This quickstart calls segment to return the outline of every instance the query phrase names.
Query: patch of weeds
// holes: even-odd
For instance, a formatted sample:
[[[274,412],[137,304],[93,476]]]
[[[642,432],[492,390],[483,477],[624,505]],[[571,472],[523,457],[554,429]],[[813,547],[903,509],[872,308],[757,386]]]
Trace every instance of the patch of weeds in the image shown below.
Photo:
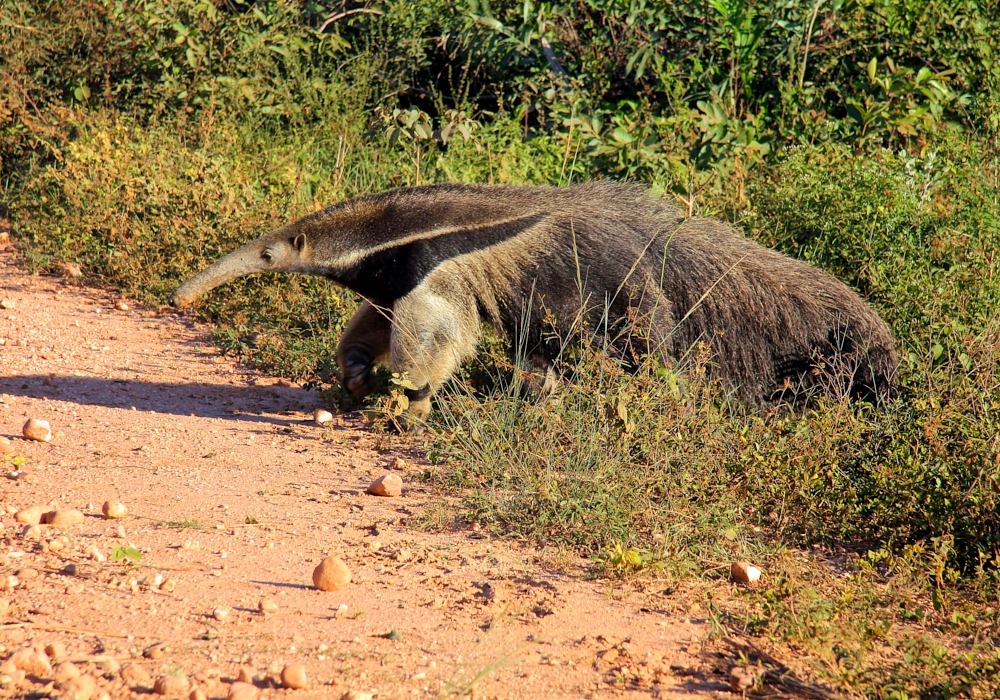
[[[26,458],[20,455],[6,454],[3,456],[4,468],[16,473],[20,472],[27,462]]]
[[[614,542],[604,554],[606,558],[603,566],[608,566],[622,574],[628,574],[640,572],[649,569],[657,571],[663,568],[663,562],[652,552],[631,547],[625,547],[619,542]]]
[[[547,570],[568,574],[578,567],[577,562],[574,561],[572,557],[573,550],[563,545],[556,545],[543,547],[534,558],[535,563]],[[499,563],[491,557],[490,562],[494,564]]]
[[[206,526],[202,524],[196,519],[192,518],[184,519],[168,521],[163,522],[163,526],[174,529],[189,529],[202,530],[206,529]]]
[[[996,646],[998,624],[995,609],[980,596],[996,583],[996,573],[984,573],[959,588],[959,573],[947,565],[951,544],[947,538],[905,547],[895,554],[885,549],[850,555],[837,569],[817,565],[791,552],[774,563],[770,585],[759,589],[732,589],[716,594],[729,632],[754,637],[776,649],[791,647],[801,652],[787,662],[806,676],[822,678],[838,688],[866,695],[879,688],[895,697],[990,697],[981,693],[1000,684],[1000,653]]]
[[[427,505],[418,515],[412,525],[418,529],[427,532],[442,532],[454,527],[457,516],[456,505],[439,500]]]

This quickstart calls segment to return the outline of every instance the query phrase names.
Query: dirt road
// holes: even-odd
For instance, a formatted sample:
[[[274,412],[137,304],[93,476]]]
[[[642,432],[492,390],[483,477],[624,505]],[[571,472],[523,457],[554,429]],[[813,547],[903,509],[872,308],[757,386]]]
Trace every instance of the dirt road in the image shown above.
[[[26,275],[11,252],[0,253],[0,302],[0,354],[0,434],[11,440],[0,482],[4,537],[0,550],[0,596],[10,602],[0,630],[0,659],[25,646],[57,644],[52,653],[75,663],[21,679],[11,663],[0,667],[0,695],[59,694],[52,680],[81,672],[97,679],[93,698],[145,696],[158,676],[186,676],[189,688],[201,688],[208,697],[225,697],[243,667],[260,697],[337,698],[351,690],[384,698],[436,697],[471,691],[477,697],[517,698],[592,697],[729,697],[723,669],[699,648],[709,626],[700,614],[652,583],[647,590],[588,578],[586,563],[456,525],[435,532],[420,527],[444,500],[412,478],[424,459],[413,444],[367,432],[359,419],[343,415],[325,429],[311,420],[319,395],[260,376],[217,354],[206,331],[172,311],[115,306],[118,296],[57,278]],[[339,556],[352,568],[353,582],[340,592],[321,592],[311,586],[311,571],[327,555]],[[33,505],[81,511],[84,523],[63,528],[17,524],[13,513]],[[373,479],[393,468],[404,478],[404,493],[395,499],[368,495],[364,490]],[[274,680],[284,664],[304,663],[309,689],[282,690]],[[52,442],[30,442],[20,435],[29,416],[51,422]],[[121,521],[101,519],[102,503],[120,499],[130,513]],[[142,560],[111,558],[118,547],[138,549]],[[265,615],[257,610],[262,597],[275,601],[278,611]],[[25,458],[20,471],[11,457]]]

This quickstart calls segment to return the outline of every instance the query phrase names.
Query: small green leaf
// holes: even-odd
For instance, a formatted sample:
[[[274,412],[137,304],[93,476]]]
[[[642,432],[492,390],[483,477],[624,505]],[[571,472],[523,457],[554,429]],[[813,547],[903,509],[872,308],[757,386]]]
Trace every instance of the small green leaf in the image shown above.
[[[124,546],[116,543],[111,552],[111,557],[112,561],[121,561],[127,558],[134,561],[140,561],[142,558],[142,554],[137,548],[129,546]]]

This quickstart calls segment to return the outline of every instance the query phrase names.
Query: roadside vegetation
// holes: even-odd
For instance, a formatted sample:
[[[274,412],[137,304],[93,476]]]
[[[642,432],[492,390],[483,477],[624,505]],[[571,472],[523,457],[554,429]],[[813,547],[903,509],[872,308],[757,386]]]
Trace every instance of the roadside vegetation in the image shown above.
[[[831,399],[802,414],[747,412],[704,378],[697,355],[683,366],[624,371],[601,352],[601,338],[571,351],[557,399],[541,406],[520,397],[519,378],[497,343],[491,344],[442,399],[428,480],[463,494],[465,514],[498,533],[541,541],[593,557],[595,573],[617,577],[657,577],[698,589],[720,633],[751,639],[806,678],[842,693],[887,699],[993,697],[1000,684],[1000,356],[1000,262],[1000,8],[990,0],[872,0],[656,2],[357,2],[94,0],[66,3],[0,1],[0,210],[28,267],[56,273],[67,261],[80,265],[86,278],[159,305],[181,280],[242,241],[340,199],[396,186],[443,181],[562,184],[599,177],[639,179],[696,214],[728,218],[756,239],[832,272],[860,291],[894,328],[902,356],[900,398],[880,408]],[[309,381],[337,396],[333,348],[358,299],[322,281],[290,277],[240,279],[202,304],[221,346],[262,368]],[[746,558],[766,570],[766,585],[746,591],[728,583],[728,563]],[[391,378],[379,403],[391,403]]]

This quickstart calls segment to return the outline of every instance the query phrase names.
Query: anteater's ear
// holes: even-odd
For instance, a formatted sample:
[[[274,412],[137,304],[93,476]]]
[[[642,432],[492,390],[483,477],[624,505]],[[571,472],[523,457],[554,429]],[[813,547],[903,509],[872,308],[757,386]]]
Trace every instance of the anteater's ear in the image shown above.
[[[301,252],[304,248],[306,243],[306,238],[305,234],[300,233],[293,239],[293,244],[297,251]]]

